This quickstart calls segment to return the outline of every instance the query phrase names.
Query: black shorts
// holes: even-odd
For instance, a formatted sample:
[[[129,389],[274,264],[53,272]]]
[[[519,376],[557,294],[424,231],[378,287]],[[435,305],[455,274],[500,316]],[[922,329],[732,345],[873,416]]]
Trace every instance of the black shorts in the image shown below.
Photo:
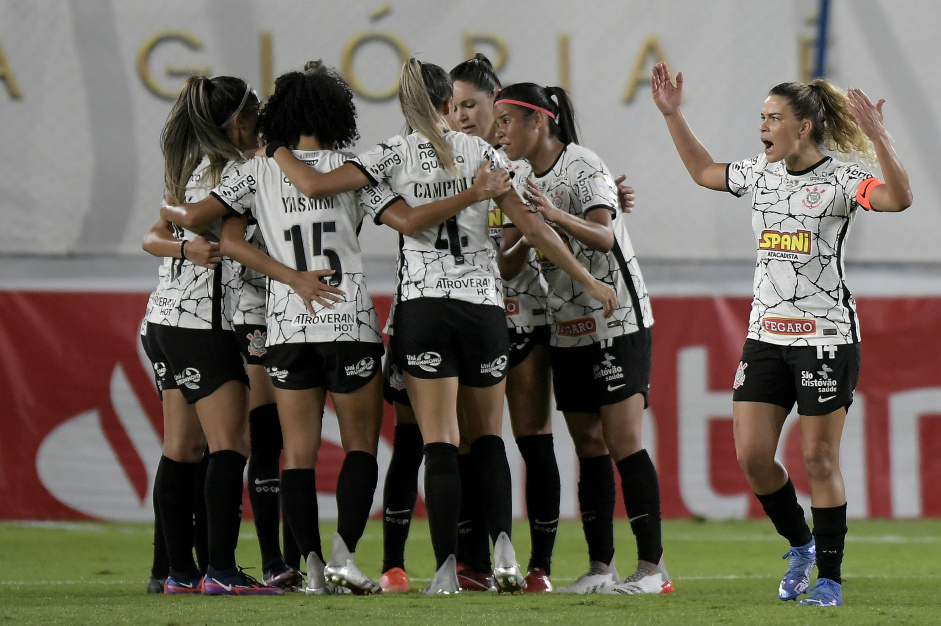
[[[234,332],[183,328],[148,323],[146,334],[142,339],[145,351],[152,362],[158,390],[162,399],[162,391],[169,389],[179,389],[187,402],[191,404],[209,395],[225,383],[234,380],[249,384],[244,362],[241,356]]]
[[[265,325],[246,324],[242,325],[235,325],[235,331],[240,350],[248,365],[264,365],[264,361],[267,350],[266,344],[267,334],[267,330]]]
[[[350,393],[364,386],[380,371],[383,348],[381,343],[346,341],[325,343],[294,343],[269,346],[265,362],[265,368],[276,388],[295,390],[318,388],[337,393]]]
[[[808,416],[825,415],[851,405],[860,374],[861,347],[859,343],[852,344],[817,346],[784,346],[748,339],[744,345],[742,357],[733,382],[733,401],[763,402],[780,406],[790,412],[796,401],[799,414]]]
[[[542,345],[549,346],[551,332],[549,324],[535,327],[523,328],[508,327],[510,345],[509,356],[509,370],[523,362],[537,345]]]
[[[397,403],[406,406],[410,407],[411,405],[404,382],[402,370],[394,363],[394,359],[392,355],[392,343],[395,337],[390,337],[389,345],[386,350],[383,363],[383,396],[385,401],[391,404]]]
[[[618,403],[638,393],[643,394],[645,409],[648,404],[652,350],[652,329],[646,328],[630,334],[624,335],[588,346],[567,348],[551,347],[554,392],[558,411],[566,412],[598,413],[601,407]]]
[[[490,387],[506,378],[509,344],[504,308],[441,298],[421,298],[400,303],[396,307],[394,320],[395,336],[392,345],[395,362],[406,372],[414,377],[428,379],[458,377],[460,384],[474,387]]]

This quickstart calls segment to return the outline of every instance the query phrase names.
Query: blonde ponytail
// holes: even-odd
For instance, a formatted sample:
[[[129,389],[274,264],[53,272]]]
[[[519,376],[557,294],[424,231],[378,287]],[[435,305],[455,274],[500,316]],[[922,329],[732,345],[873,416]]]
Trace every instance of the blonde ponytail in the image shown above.
[[[786,97],[797,120],[809,120],[812,124],[812,137],[816,145],[845,156],[856,154],[864,161],[875,162],[876,156],[871,141],[859,126],[847,107],[848,99],[846,92],[830,82],[823,79],[815,79],[809,84],[796,82],[782,83],[772,88],[768,94]]]
[[[432,145],[441,164],[454,175],[458,174],[453,154],[445,136],[449,129],[447,121],[441,113],[440,108],[446,100],[450,99],[452,94],[449,76],[441,67],[431,64],[423,64],[415,58],[410,58],[403,66],[400,77],[399,98],[403,114],[410,129],[426,137]]]

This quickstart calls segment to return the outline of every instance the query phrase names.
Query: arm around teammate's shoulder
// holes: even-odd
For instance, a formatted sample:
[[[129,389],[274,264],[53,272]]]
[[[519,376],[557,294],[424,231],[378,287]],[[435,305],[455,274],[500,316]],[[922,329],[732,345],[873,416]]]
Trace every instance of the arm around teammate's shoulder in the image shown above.
[[[405,201],[400,199],[385,209],[379,217],[379,221],[407,237],[442,223],[466,208],[479,202],[492,199],[509,191],[511,186],[508,172],[504,169],[490,170],[491,161],[488,159],[483,161],[471,186],[461,192],[450,197],[414,207],[410,207]]]
[[[227,206],[212,194],[203,199],[194,203],[173,204],[171,200],[165,199],[160,210],[161,217],[166,220],[193,232],[198,232],[209,226],[212,222],[227,215],[229,211]]]
[[[295,157],[291,150],[282,145],[269,144],[266,149],[266,154],[273,158],[285,175],[299,192],[307,197],[321,199],[329,197],[374,183],[365,173],[350,163],[346,163],[335,169],[325,173],[317,171]]]

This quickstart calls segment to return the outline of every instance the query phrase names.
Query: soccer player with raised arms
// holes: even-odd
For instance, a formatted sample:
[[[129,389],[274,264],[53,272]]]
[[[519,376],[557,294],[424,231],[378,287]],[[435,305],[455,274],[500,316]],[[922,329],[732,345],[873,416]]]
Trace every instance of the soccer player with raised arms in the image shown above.
[[[844,256],[846,237],[858,210],[897,212],[911,206],[913,196],[905,170],[883,125],[883,99],[875,104],[858,88],[845,92],[826,80],[782,83],[771,89],[761,109],[760,139],[764,149],[759,156],[732,163],[717,163],[694,135],[680,110],[684,81],[680,72],[674,84],[665,62],[655,65],[651,79],[653,101],[662,113],[679,154],[695,183],[707,188],[750,197],[758,258],[747,338],[733,384],[733,426],[737,458],[755,494],[780,535],[789,541],[788,569],[777,590],[780,600],[799,600],[801,605],[838,606],[843,603],[841,571],[846,531],[846,498],[839,460],[841,435],[861,369],[860,333],[855,301],[845,282]],[[803,457],[810,487],[813,531],[808,525],[787,470],[774,459],[785,419],[796,402],[799,415]],[[884,182],[856,163],[834,160],[824,150],[879,160]],[[810,573],[816,562],[818,581],[810,588]]]

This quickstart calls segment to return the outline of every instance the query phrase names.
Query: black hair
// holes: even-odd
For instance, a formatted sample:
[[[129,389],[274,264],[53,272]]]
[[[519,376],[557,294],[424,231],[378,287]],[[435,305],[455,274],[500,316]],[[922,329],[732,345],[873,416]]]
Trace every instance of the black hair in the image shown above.
[[[302,135],[315,136],[324,149],[338,150],[352,145],[359,137],[356,122],[356,110],[351,89],[335,70],[324,66],[320,60],[307,62],[304,73],[296,71],[283,74],[276,79],[274,92],[266,105],[260,124],[260,129],[265,142],[280,141],[290,146],[296,146]]]
[[[516,100],[550,112],[555,116],[555,120],[548,116],[550,133],[564,144],[573,143],[578,143],[578,138],[574,112],[571,102],[565,90],[560,87],[545,87],[532,83],[517,83],[506,87],[500,92],[498,100]],[[527,118],[539,112],[537,110],[516,105],[522,111]]]
[[[454,67],[450,73],[451,82],[460,81],[474,85],[477,90],[484,92],[491,97],[502,87],[501,83],[494,70],[491,62],[483,53],[477,53],[474,57],[463,62]]]

